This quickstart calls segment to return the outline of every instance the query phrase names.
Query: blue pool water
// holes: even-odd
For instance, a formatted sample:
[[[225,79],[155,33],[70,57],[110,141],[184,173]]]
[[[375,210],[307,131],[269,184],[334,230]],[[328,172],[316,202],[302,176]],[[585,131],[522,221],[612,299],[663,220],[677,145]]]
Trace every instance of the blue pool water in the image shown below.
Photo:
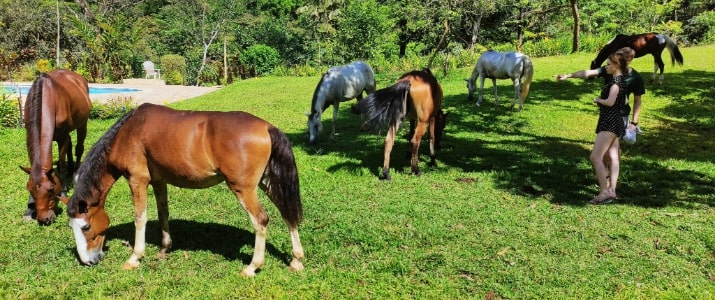
[[[140,89],[132,88],[125,88],[103,87],[93,87],[89,86],[89,94],[92,95],[103,94],[124,93],[128,93],[141,91]],[[20,92],[24,95],[28,94],[30,86],[19,86]],[[16,87],[4,87],[5,91],[9,93],[16,93]]]

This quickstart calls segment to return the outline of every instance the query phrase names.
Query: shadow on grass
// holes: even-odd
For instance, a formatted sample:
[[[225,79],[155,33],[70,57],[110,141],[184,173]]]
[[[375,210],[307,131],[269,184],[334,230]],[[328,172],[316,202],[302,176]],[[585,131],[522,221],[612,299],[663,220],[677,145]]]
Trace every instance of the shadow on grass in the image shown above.
[[[558,109],[568,118],[597,114],[592,103],[584,103],[574,100],[589,95],[595,95],[603,81],[595,79],[558,82],[554,80],[538,80],[532,83],[531,92],[522,112],[509,112],[513,93],[507,81],[499,82],[500,106],[494,105],[493,91],[490,84],[485,84],[485,97],[480,108],[467,100],[466,89],[463,94],[447,95],[444,100],[445,107],[452,107],[442,144],[444,148],[437,153],[438,162],[443,166],[460,169],[464,172],[494,172],[500,188],[534,196],[551,194],[551,202],[582,206],[597,193],[594,172],[588,160],[592,141],[566,139],[553,133],[569,129],[560,127],[562,120],[550,111]],[[659,97],[670,97],[674,100],[652,114],[641,115],[641,122],[646,131],[633,146],[623,146],[624,153],[619,181],[619,203],[656,207],[694,203],[715,206],[715,180],[709,175],[688,170],[679,170],[664,163],[667,159],[676,159],[692,162],[712,163],[712,151],[715,147],[715,120],[713,116],[715,88],[712,84],[713,73],[687,70],[680,73],[667,74],[665,83],[661,86],[645,83],[648,92]],[[311,155],[334,153],[355,159],[329,167],[328,171],[368,169],[377,177],[383,161],[384,131],[379,135],[359,132],[360,118],[349,113],[349,109],[341,109],[337,120],[338,142],[328,140],[329,132],[322,132],[318,146],[307,145],[307,135],[303,133],[288,134],[295,146],[304,148]],[[409,172],[408,143],[404,137],[407,127],[404,122],[391,156],[392,172]],[[424,172],[445,172],[443,168],[427,168],[429,148],[426,136],[420,145],[420,166]],[[543,124],[544,118],[554,126],[536,134],[532,128]],[[648,119],[658,118],[662,127],[647,127]],[[330,128],[330,119],[325,119],[323,128]],[[354,101],[341,105],[348,108]],[[647,94],[643,105],[648,106]]]
[[[254,232],[227,225],[214,223],[207,223],[185,220],[170,220],[169,224],[172,240],[172,246],[169,253],[179,250],[194,251],[208,251],[222,256],[228,260],[240,260],[245,265],[250,264],[252,257],[255,238]],[[130,241],[133,247],[135,232],[135,224],[131,222],[112,226],[108,230],[107,239],[112,240],[116,239]],[[146,235],[146,243],[161,247],[161,227],[157,220],[147,222]],[[266,241],[266,252],[271,255],[280,259],[288,265],[291,259],[290,250],[284,253],[274,247],[271,243]],[[250,246],[250,254],[241,253],[242,246]]]

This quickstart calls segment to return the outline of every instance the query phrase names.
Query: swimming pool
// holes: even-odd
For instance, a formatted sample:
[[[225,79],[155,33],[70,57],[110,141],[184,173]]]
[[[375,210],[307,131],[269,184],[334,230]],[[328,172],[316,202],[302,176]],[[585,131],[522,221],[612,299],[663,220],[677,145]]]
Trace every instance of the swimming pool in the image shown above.
[[[89,86],[89,94],[92,95],[106,94],[138,92],[142,89],[132,88],[105,87],[95,87]],[[7,93],[16,93],[17,91],[15,87],[11,87],[5,86],[4,89],[0,88],[0,91]],[[22,95],[28,94],[30,86],[19,86],[20,91]]]

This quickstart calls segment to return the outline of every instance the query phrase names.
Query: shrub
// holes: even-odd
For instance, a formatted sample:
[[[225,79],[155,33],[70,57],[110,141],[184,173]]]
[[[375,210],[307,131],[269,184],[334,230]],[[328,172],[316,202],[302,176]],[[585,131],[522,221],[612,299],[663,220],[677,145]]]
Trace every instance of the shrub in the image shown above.
[[[164,75],[164,79],[167,84],[174,85],[183,85],[187,66],[185,58],[179,55],[173,54],[169,54],[161,57],[161,68]]]
[[[46,59],[39,59],[36,64],[37,72],[42,73],[46,73],[52,70],[52,67],[50,61]]]
[[[280,62],[280,56],[277,50],[269,46],[261,44],[251,46],[241,53],[240,58],[241,63],[248,66],[254,66],[259,75],[264,75],[270,73]]]
[[[133,110],[136,106],[131,97],[122,96],[110,99],[105,103],[92,102],[92,108],[90,112],[90,118],[95,119],[100,119],[100,120],[116,118],[123,115],[128,111]]]
[[[0,127],[6,128],[19,127],[21,123],[18,102],[17,98],[12,96],[8,94],[0,93]]]

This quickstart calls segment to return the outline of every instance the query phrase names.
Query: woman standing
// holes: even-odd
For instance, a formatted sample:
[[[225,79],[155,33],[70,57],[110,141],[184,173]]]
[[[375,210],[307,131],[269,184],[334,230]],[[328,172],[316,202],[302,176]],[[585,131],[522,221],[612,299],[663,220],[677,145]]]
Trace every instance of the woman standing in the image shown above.
[[[599,117],[596,129],[596,138],[593,149],[589,158],[595,170],[600,192],[597,196],[590,201],[591,204],[604,204],[609,203],[617,197],[615,187],[615,183],[609,186],[608,171],[604,163],[604,155],[611,151],[618,151],[619,147],[619,138],[623,136],[625,132],[625,125],[620,113],[621,108],[625,107],[628,93],[625,79],[623,75],[628,73],[628,69],[626,57],[620,53],[614,53],[608,57],[606,67],[607,73],[613,76],[613,80],[604,86],[599,97],[595,98],[594,101],[599,107]],[[612,161],[610,167],[610,176],[613,178],[618,178],[620,166],[618,161]]]

